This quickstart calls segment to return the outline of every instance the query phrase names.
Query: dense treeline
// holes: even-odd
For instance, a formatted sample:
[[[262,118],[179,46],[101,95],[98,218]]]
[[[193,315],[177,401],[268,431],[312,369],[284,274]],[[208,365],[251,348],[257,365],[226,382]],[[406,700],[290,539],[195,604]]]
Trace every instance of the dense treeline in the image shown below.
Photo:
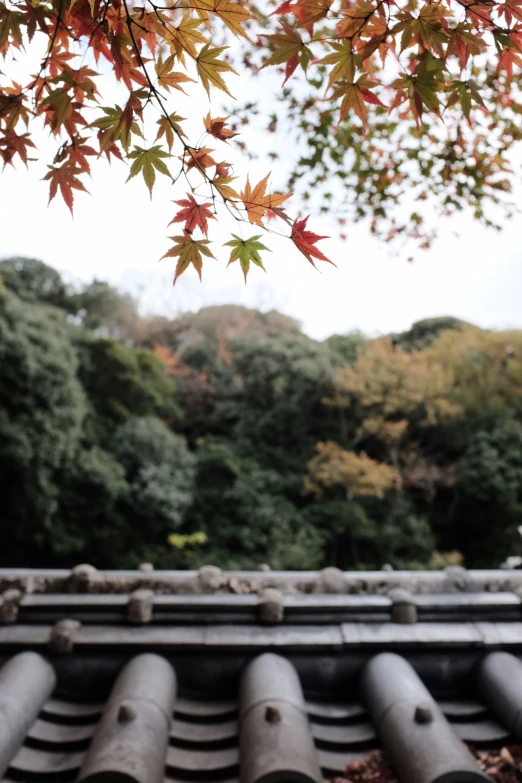
[[[0,260],[0,490],[3,499],[1,565],[64,566],[87,560],[101,567],[132,567],[149,560],[157,567],[193,567],[210,562],[225,568],[249,568],[266,561],[274,568],[374,568],[387,562],[396,567],[431,567],[460,562],[475,566],[495,566],[518,549],[518,526],[522,524],[522,331],[485,331],[450,317],[416,323],[408,332],[370,340],[360,333],[334,336],[320,344],[304,336],[295,321],[275,312],[265,314],[235,306],[209,308],[174,320],[140,317],[132,300],[98,280],[82,288],[69,286],[53,268],[30,258]]]

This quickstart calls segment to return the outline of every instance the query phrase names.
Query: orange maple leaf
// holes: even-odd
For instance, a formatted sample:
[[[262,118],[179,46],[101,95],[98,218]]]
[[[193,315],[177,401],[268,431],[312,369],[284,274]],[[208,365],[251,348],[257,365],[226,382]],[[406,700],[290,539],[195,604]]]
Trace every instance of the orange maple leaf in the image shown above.
[[[215,161],[210,154],[214,149],[203,147],[199,149],[193,148],[187,148],[184,158],[185,165],[188,171],[193,168],[197,168],[202,172],[204,172],[206,168],[216,165]]]
[[[250,222],[258,225],[264,229],[263,218],[267,210],[273,210],[280,205],[293,194],[284,194],[276,193],[265,195],[265,193],[270,173],[256,185],[252,189],[248,176],[246,184],[245,190],[241,192],[240,197],[243,202],[245,208]]]
[[[226,123],[230,116],[225,117],[211,118],[210,111],[204,119],[204,125],[208,133],[218,139],[226,142],[230,138],[240,135],[225,127]]]
[[[330,237],[318,235],[306,229],[306,226],[309,216],[300,220],[296,220],[292,226],[291,239],[299,250],[311,264],[315,267],[314,259],[325,261],[336,266],[333,262],[324,255],[319,249],[315,247],[315,242]]]
[[[208,207],[212,207],[212,203],[198,204],[191,193],[187,193],[187,199],[179,200],[173,202],[183,207],[175,216],[169,224],[185,221],[184,231],[191,234],[198,226],[208,239],[208,219],[215,219],[214,215]]]

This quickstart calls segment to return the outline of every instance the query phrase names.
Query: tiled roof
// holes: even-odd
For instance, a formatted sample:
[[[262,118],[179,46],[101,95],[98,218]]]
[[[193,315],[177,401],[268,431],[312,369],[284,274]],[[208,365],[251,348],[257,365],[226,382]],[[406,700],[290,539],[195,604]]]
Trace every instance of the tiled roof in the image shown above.
[[[99,572],[87,565],[68,571],[0,570],[0,781],[78,781],[92,783],[315,783],[343,772],[347,764],[376,748],[384,748],[402,783],[469,783],[487,780],[466,746],[489,748],[522,741],[522,571],[516,571],[356,572],[282,573],[268,571],[224,573],[210,566],[195,572]]]

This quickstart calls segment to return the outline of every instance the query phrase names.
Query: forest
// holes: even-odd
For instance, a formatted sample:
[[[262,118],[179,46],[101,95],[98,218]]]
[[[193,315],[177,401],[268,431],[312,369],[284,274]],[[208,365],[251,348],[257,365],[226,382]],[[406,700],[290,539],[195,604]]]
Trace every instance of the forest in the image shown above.
[[[519,554],[522,519],[522,331],[485,330],[448,316],[416,322],[407,332],[372,338],[358,332],[335,335],[320,343],[307,337],[293,319],[274,311],[264,313],[239,306],[210,307],[172,319],[141,315],[131,297],[100,281],[74,286],[47,264],[31,258],[0,259],[0,490],[3,500],[1,566],[66,567],[85,561],[102,568],[135,567],[146,561],[159,568],[195,568],[209,563],[225,568],[317,569],[331,564],[344,569],[435,568],[458,563],[470,567],[497,567],[507,556]]]

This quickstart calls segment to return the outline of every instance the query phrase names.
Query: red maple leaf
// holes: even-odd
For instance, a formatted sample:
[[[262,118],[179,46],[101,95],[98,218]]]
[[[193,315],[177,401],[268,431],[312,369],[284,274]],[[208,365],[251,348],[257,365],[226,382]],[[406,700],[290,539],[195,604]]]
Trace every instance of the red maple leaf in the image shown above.
[[[308,217],[299,220],[295,220],[292,228],[291,239],[299,250],[311,264],[315,267],[314,258],[320,260],[336,265],[322,253],[319,249],[315,247],[315,242],[330,237],[318,235],[306,229]]]
[[[60,163],[67,159],[80,171],[90,173],[90,165],[86,156],[96,156],[97,152],[91,147],[85,144],[86,138],[74,137],[70,143],[65,143],[54,158],[53,163]]]
[[[191,194],[187,192],[187,199],[175,201],[178,204],[183,207],[175,216],[169,224],[185,221],[184,230],[191,235],[196,227],[199,227],[205,236],[208,237],[208,219],[216,219],[208,207],[212,207],[211,201],[204,204],[198,204]]]
[[[27,167],[28,161],[28,148],[35,148],[35,144],[32,142],[28,133],[19,135],[14,130],[10,129],[2,132],[2,137],[0,137],[0,156],[4,162],[4,167],[8,164],[14,165],[13,160],[14,155],[18,154]]]
[[[48,166],[49,170],[43,179],[50,181],[50,190],[49,203],[56,195],[59,187],[62,196],[72,215],[73,213],[73,203],[74,199],[73,192],[74,189],[81,191],[88,192],[83,184],[78,178],[78,174],[82,173],[80,169],[68,161],[61,166]]]

